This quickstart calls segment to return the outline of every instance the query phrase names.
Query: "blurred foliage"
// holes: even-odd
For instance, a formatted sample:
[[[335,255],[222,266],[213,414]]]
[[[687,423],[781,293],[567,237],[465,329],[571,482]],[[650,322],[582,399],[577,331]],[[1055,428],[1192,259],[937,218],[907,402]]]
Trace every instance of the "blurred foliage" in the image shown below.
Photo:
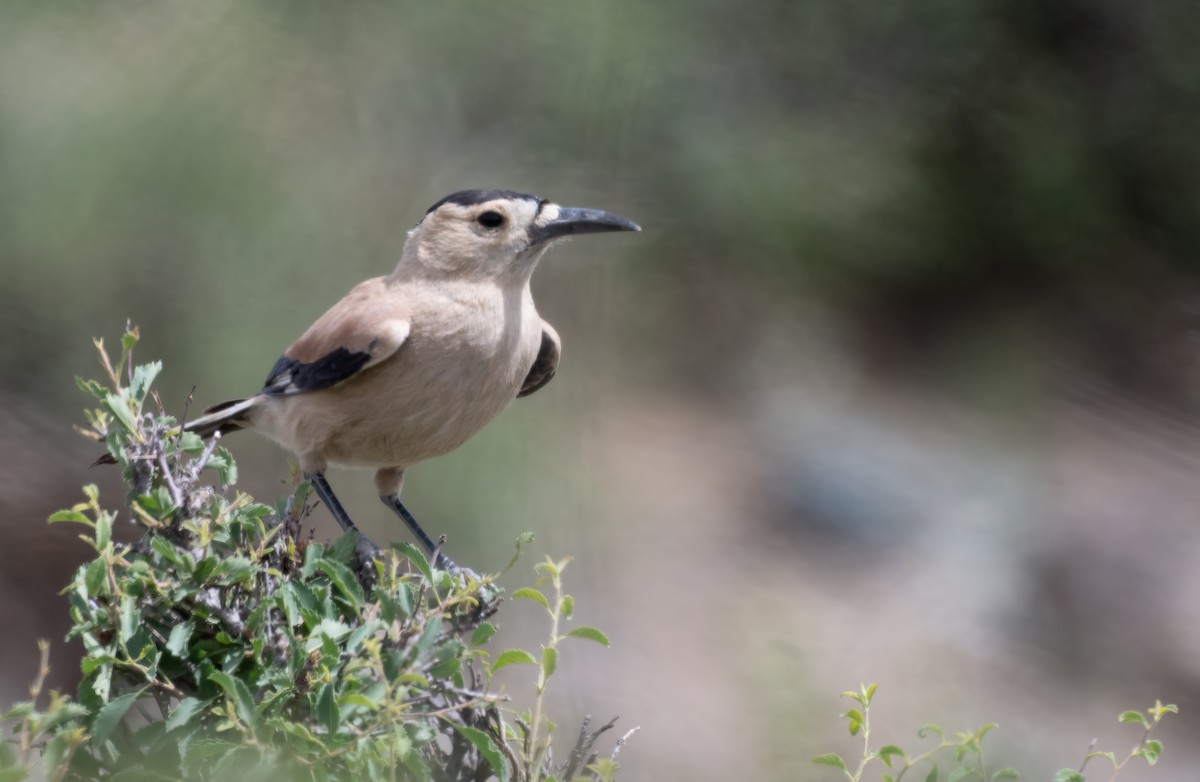
[[[47,669],[46,652],[29,700],[0,716],[15,727],[16,742],[0,744],[0,780],[21,780],[38,765],[46,779],[264,779],[577,780],[612,780],[616,756],[601,761],[593,744],[613,723],[592,732],[586,722],[566,760],[556,762],[550,743],[555,724],[543,714],[543,694],[557,667],[560,644],[574,637],[608,645],[607,636],[590,625],[559,629],[574,618],[574,598],[563,592],[561,574],[568,560],[542,562],[535,569],[553,588],[552,598],[535,585],[513,594],[540,604],[550,614],[551,634],[539,657],[517,648],[492,656],[483,648],[497,629],[488,620],[500,602],[491,577],[437,570],[417,547],[400,542],[387,551],[366,547],[353,530],[328,547],[301,535],[301,520],[307,512],[307,483],[272,508],[230,488],[237,473],[230,453],[178,429],[173,418],[152,410],[152,383],[162,365],[131,363],[136,331],[128,331],[115,365],[98,341],[107,382],[79,381],[96,400],[85,435],[106,444],[127,479],[129,507],[146,534],[134,544],[118,543],[112,533],[117,514],[101,507],[96,486],[85,486],[86,501],[52,515],[49,521],[81,524],[96,557],[81,565],[69,586],[71,636],[83,640],[82,679],[75,700],[53,692],[44,708],[37,706]],[[538,670],[533,708],[513,714],[492,690],[492,675],[508,666],[528,663]],[[207,470],[215,473],[215,486],[200,480]]]
[[[843,713],[851,736],[861,735],[863,748],[857,763],[853,768],[837,753],[825,753],[814,758],[813,763],[838,769],[849,782],[861,782],[869,765],[875,760],[888,771],[881,771],[882,782],[900,782],[912,770],[929,782],[944,778],[949,782],[992,782],[1021,779],[1020,771],[1011,767],[989,769],[984,757],[983,738],[998,725],[990,722],[976,730],[949,734],[936,724],[925,725],[916,732],[920,739],[937,738],[938,744],[914,756],[895,744],[873,746],[870,737],[870,715],[877,684],[861,685],[859,691],[846,691],[841,694],[859,704]],[[1092,760],[1108,761],[1111,774],[1108,779],[1114,781],[1132,760],[1141,759],[1152,766],[1157,764],[1163,748],[1161,741],[1149,737],[1166,715],[1178,713],[1178,707],[1157,702],[1145,712],[1127,711],[1118,716],[1121,723],[1138,723],[1144,729],[1140,740],[1127,755],[1120,759],[1115,752],[1096,750],[1094,741],[1078,770],[1065,768],[1056,773],[1054,782],[1085,782],[1084,771]]]
[[[1121,380],[1171,395],[1182,380],[1172,335],[1195,326],[1200,185],[1189,173],[1200,161],[1200,53],[1192,44],[1200,10],[1183,0],[1155,3],[1013,0],[883,6],[856,0],[547,4],[524,0],[503,4],[137,3],[46,3],[12,0],[0,10],[0,250],[9,275],[0,297],[0,328],[14,336],[2,347],[6,388],[18,391],[49,387],[83,321],[117,312],[133,315],[164,343],[155,350],[234,368],[250,385],[303,324],[359,278],[385,268],[427,203],[460,186],[501,185],[628,212],[647,226],[641,261],[621,271],[646,306],[630,306],[625,329],[658,357],[671,344],[675,373],[713,372],[704,358],[765,323],[775,309],[756,302],[829,301],[870,346],[935,345],[1008,317],[1036,324],[1032,332],[1010,331],[1021,351],[1050,336]],[[47,302],[78,304],[74,318],[48,317]],[[590,292],[555,291],[569,300]],[[238,340],[252,328],[262,339]]]

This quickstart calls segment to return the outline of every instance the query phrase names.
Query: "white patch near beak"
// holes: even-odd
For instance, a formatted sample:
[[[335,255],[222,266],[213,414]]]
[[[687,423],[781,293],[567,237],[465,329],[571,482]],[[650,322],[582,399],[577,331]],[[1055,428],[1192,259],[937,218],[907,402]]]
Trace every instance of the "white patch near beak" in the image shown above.
[[[540,227],[547,225],[557,219],[560,213],[560,207],[556,204],[548,203],[543,206],[534,223],[536,225]]]

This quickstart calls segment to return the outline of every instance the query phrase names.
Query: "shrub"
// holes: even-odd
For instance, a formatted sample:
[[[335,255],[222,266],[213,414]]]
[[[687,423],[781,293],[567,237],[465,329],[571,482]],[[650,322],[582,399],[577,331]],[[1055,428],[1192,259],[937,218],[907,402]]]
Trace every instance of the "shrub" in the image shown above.
[[[609,643],[601,631],[585,626],[563,629],[573,619],[574,599],[563,591],[561,576],[569,560],[540,562],[538,585],[517,590],[512,597],[535,601],[549,613],[551,634],[538,657],[518,648],[492,655],[487,648],[501,596],[493,577],[437,570],[425,554],[407,542],[380,550],[351,532],[327,545],[303,534],[302,523],[310,508],[309,487],[294,474],[294,491],[271,506],[235,490],[236,462],[216,437],[207,443],[181,430],[150,388],[162,364],[133,365],[137,331],[127,328],[116,363],[96,341],[107,382],[80,379],[79,386],[96,400],[83,434],[106,445],[128,484],[127,506],[144,535],[131,545],[113,539],[116,512],[105,509],[95,486],[84,487],[84,502],[51,515],[50,522],[79,524],[94,553],[67,586],[73,637],[83,642],[82,681],[74,698],[50,692],[42,702],[47,645],[30,700],[0,716],[16,732],[14,742],[0,742],[0,782],[23,779],[36,770],[47,779],[176,780],[265,779],[328,780],[612,780],[616,756],[600,759],[594,743],[613,723],[592,730],[586,720],[572,751],[559,763],[551,751],[552,722],[543,714],[543,694],[556,668],[560,644],[573,637]],[[492,674],[515,664],[532,664],[537,671],[533,707],[518,715],[492,689]],[[532,536],[522,536],[510,568]]]

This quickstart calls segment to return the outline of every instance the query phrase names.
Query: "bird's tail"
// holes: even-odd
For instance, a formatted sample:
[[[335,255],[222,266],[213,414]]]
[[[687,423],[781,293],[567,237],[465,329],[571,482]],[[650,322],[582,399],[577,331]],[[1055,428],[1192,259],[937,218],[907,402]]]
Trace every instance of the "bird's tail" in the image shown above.
[[[255,398],[251,398],[226,401],[206,408],[202,416],[185,424],[183,431],[194,432],[202,438],[206,439],[218,433],[223,436],[233,431],[244,428],[248,421],[246,414],[254,405]]]
[[[231,432],[244,428],[248,423],[247,413],[253,406],[255,398],[251,398],[226,401],[206,408],[202,416],[185,424],[183,428],[184,432],[193,432],[206,440],[216,434],[223,436]],[[106,453],[96,460],[92,466],[116,463],[116,459],[110,454]]]

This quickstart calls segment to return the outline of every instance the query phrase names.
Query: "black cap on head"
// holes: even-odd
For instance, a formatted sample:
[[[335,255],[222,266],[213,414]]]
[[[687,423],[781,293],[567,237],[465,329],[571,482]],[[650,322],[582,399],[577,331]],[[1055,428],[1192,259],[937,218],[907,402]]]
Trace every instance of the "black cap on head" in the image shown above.
[[[447,203],[452,203],[462,206],[475,205],[498,199],[526,200],[536,202],[543,200],[536,196],[520,193],[513,191],[497,189],[470,189],[456,192],[448,195],[435,203],[427,210],[426,215]]]

